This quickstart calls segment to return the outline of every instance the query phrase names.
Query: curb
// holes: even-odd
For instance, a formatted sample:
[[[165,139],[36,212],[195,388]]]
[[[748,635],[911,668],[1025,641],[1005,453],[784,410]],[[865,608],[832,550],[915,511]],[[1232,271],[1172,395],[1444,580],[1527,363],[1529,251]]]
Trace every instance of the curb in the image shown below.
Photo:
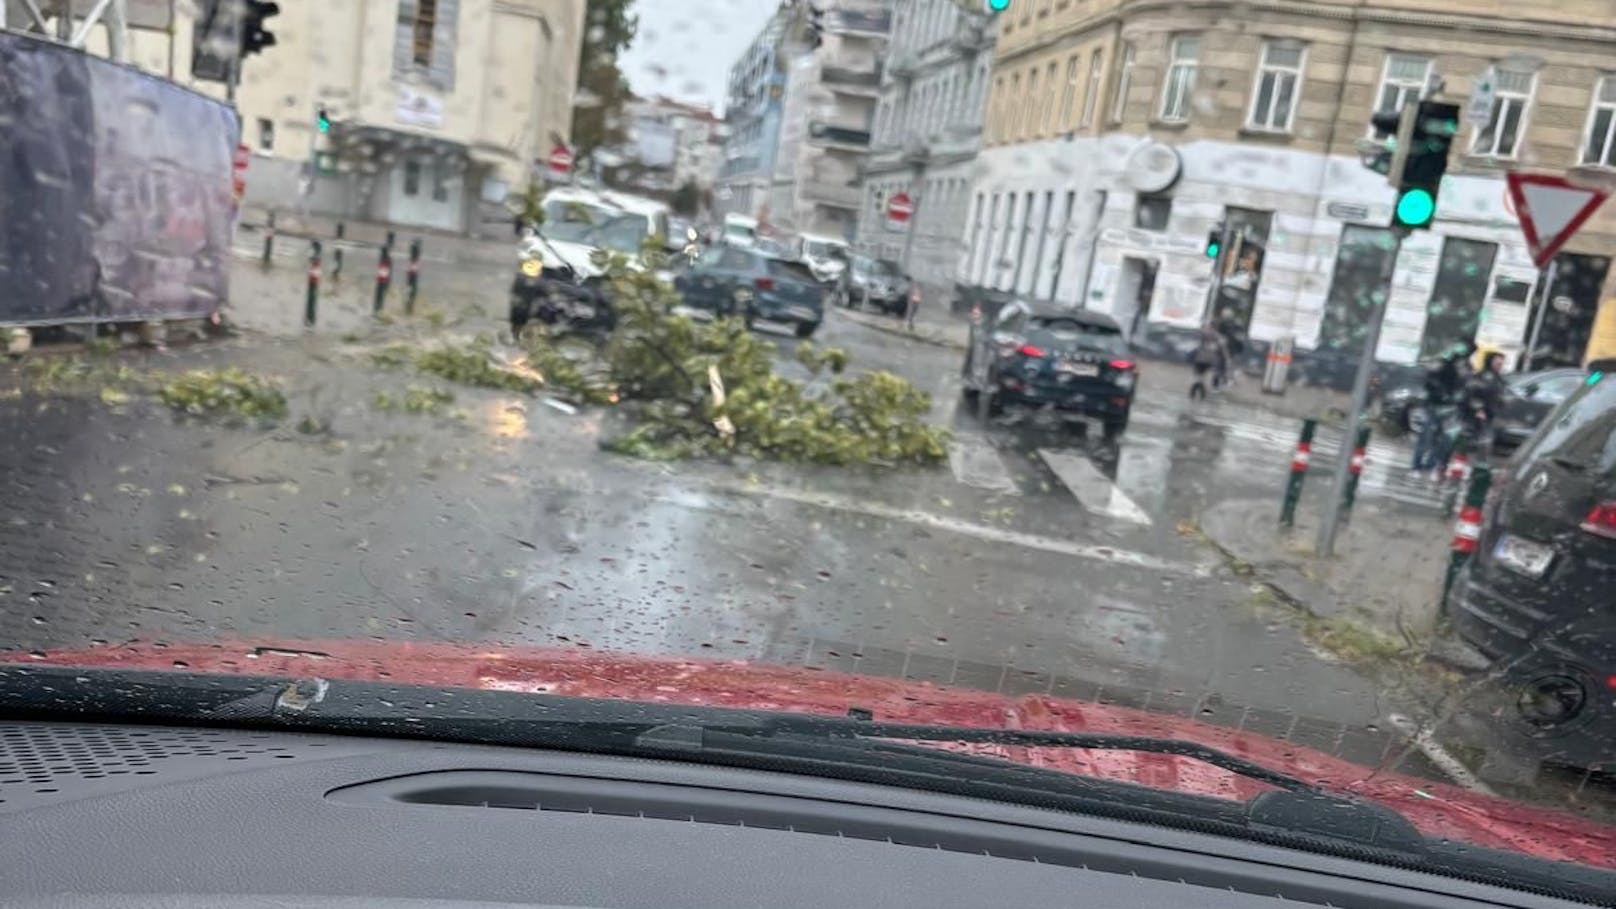
[[[1248,577],[1272,593],[1278,601],[1301,615],[1319,620],[1331,618],[1308,602],[1309,595],[1316,592],[1301,593],[1277,571],[1246,559],[1212,534],[1203,522],[1197,521],[1198,536],[1216,552],[1231,571]],[[1433,636],[1422,651],[1411,654],[1418,663],[1435,665],[1467,674],[1483,671],[1489,660],[1449,633]],[[1383,629],[1374,629],[1377,633],[1386,634]]]
[[[846,309],[841,307],[837,307],[831,311],[854,323],[876,331],[941,348],[962,351],[966,349],[966,345],[944,338],[930,336],[906,330],[899,324],[887,324]]]

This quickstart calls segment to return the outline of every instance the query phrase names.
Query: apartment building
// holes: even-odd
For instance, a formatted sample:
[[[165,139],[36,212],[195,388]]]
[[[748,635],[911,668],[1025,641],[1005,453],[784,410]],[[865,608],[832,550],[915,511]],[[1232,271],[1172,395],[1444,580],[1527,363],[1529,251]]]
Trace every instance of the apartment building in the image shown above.
[[[993,18],[948,0],[895,0],[892,35],[875,118],[872,149],[865,166],[856,244],[863,252],[903,262],[907,271],[933,294],[958,278],[976,157],[980,146],[995,25]],[[907,225],[892,224],[886,217],[886,203],[899,192],[908,195],[917,208]]]
[[[1318,369],[1355,360],[1390,240],[1391,187],[1361,164],[1358,142],[1369,137],[1369,116],[1425,94],[1463,103],[1482,74],[1494,73],[1498,89],[1488,124],[1462,126],[1433,227],[1406,241],[1396,262],[1378,358],[1407,364],[1466,339],[1516,356],[1526,346],[1542,291],[1505,191],[1504,172],[1516,168],[1609,180],[1616,162],[1616,20],[1607,1],[1571,0],[1547,7],[1488,0],[1210,1],[1171,8],[1149,0],[1022,0],[1000,19],[982,150],[965,233],[964,280],[1111,312],[1137,336],[1194,328],[1212,312],[1240,324],[1258,344],[1289,336]],[[1582,362],[1594,335],[1616,322],[1609,266],[1616,233],[1616,208],[1589,222],[1561,255],[1538,333],[1537,364]],[[1204,254],[1208,231],[1223,220],[1233,237],[1215,302],[1211,262]]]
[[[710,189],[721,155],[719,120],[707,105],[691,104],[662,96],[637,97],[624,106],[623,116],[627,123],[627,141],[609,156],[613,162],[613,184],[653,196],[666,197],[688,182],[704,193]]]
[[[725,102],[725,133],[722,160],[714,180],[714,206],[716,215],[737,214],[765,218],[780,132],[787,74],[786,64],[801,47],[799,35],[787,28],[797,21],[798,13],[791,3],[782,3],[730,69]]]
[[[872,123],[880,90],[882,66],[891,27],[891,13],[882,4],[858,0],[822,0],[817,9],[799,7],[799,28],[804,34],[806,47],[783,62],[786,78],[778,150],[770,182],[769,211],[771,224],[784,232],[853,238],[860,208],[860,171],[870,150]]]
[[[568,143],[586,0],[370,0],[334,3],[311,0],[279,0],[280,13],[266,22],[278,43],[244,61],[237,97],[245,142],[253,152],[247,180],[246,203],[457,231],[476,230],[486,220],[501,216],[505,196],[524,187],[551,147]],[[217,97],[226,94],[224,84],[197,77],[192,57],[211,3],[176,3],[174,27],[167,32],[131,30],[126,54],[132,64]],[[323,108],[330,119],[329,131],[319,132],[315,117]],[[91,52],[105,52],[105,38],[97,32],[90,41]]]

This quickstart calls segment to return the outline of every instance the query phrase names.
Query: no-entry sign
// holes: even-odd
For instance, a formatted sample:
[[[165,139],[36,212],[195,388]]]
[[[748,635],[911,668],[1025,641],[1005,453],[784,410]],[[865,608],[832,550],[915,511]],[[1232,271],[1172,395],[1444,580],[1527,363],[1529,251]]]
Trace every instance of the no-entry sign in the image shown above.
[[[900,192],[893,195],[888,202],[886,214],[890,225],[895,230],[904,228],[912,217],[914,209],[910,196],[905,193]]]
[[[562,145],[557,145],[551,151],[548,157],[548,167],[554,174],[563,175],[570,173],[574,160],[572,152],[566,147]]]

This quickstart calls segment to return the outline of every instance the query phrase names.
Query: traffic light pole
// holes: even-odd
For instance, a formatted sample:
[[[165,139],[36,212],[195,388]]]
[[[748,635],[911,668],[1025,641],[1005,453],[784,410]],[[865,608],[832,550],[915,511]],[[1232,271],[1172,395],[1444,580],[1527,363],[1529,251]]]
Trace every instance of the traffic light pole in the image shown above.
[[[1376,289],[1369,291],[1373,305],[1364,338],[1364,343],[1354,383],[1350,413],[1341,435],[1332,471],[1332,481],[1315,547],[1315,556],[1323,558],[1331,556],[1343,508],[1344,492],[1348,485],[1352,461],[1352,444],[1366,412],[1369,382],[1373,371],[1382,324],[1392,291],[1396,265],[1403,242],[1412,232],[1406,225],[1394,223],[1390,228],[1392,243],[1389,254],[1383,262]]]

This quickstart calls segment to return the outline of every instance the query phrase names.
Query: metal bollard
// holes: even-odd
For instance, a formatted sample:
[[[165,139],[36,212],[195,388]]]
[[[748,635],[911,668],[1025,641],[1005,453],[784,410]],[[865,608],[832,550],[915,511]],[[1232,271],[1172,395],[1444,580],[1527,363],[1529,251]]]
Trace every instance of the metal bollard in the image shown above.
[[[334,281],[340,280],[344,258],[344,252],[341,242],[345,237],[345,223],[340,221],[336,225],[335,232],[336,242],[333,251],[333,268],[331,276]]]
[[[1464,506],[1460,509],[1455,527],[1450,556],[1450,562],[1446,573],[1443,590],[1443,598],[1445,602],[1460,570],[1478,547],[1483,517],[1483,509],[1491,483],[1491,469],[1484,465],[1477,465],[1472,471],[1466,492]]]
[[[308,281],[304,322],[306,327],[312,328],[316,322],[319,287],[321,276],[321,254],[322,246],[319,240],[311,240],[308,273]]]
[[[268,214],[267,224],[265,233],[262,263],[264,267],[270,267],[273,253],[276,214],[272,209]]]
[[[391,230],[387,230],[385,237],[385,246],[390,250],[395,244],[395,231]]]
[[[1300,498],[1303,481],[1309,464],[1311,448],[1317,424],[1315,418],[1306,418],[1303,422],[1301,434],[1292,460],[1281,512],[1280,521],[1282,527],[1290,528],[1294,526],[1296,508]]]
[[[409,259],[407,271],[407,293],[405,305],[405,311],[407,315],[413,315],[418,289],[419,264],[422,247],[422,241],[417,238],[411,241],[409,252]]]
[[[379,315],[383,310],[385,298],[391,279],[391,256],[390,247],[384,246],[380,249],[376,277],[376,285],[373,309],[373,314]]]
[[[1343,520],[1349,519],[1355,500],[1356,491],[1366,462],[1366,451],[1371,432],[1368,425],[1359,428],[1351,456],[1348,478],[1343,490],[1343,507],[1342,516]]]

